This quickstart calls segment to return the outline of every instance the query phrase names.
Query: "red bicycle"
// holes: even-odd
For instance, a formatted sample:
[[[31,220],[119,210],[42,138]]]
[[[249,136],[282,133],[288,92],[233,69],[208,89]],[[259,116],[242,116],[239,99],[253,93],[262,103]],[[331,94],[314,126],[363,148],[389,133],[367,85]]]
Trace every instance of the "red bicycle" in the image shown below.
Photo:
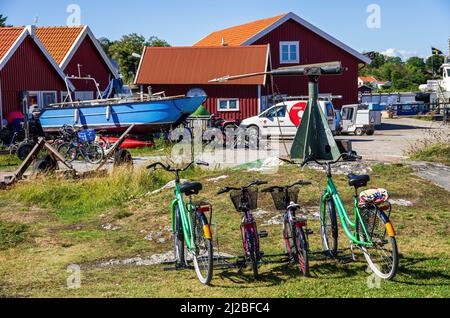
[[[254,277],[258,279],[258,266],[263,253],[260,250],[260,245],[259,238],[267,236],[267,232],[258,233],[256,221],[251,212],[251,210],[257,209],[258,193],[258,189],[255,187],[269,183],[265,181],[259,181],[257,180],[246,186],[238,188],[228,187],[222,188],[218,193],[218,195],[230,192],[230,196],[235,208],[239,212],[243,212],[244,214],[241,225],[241,230],[244,253],[244,260],[246,265],[250,261],[252,268]]]
[[[301,207],[298,203],[299,187],[297,186],[311,185],[311,182],[307,181],[300,181],[288,186],[275,186],[262,190],[262,192],[271,194],[274,204],[277,210],[284,211],[283,236],[285,241],[286,249],[291,261],[298,264],[304,276],[309,276],[309,262],[308,253],[309,247],[307,234],[309,234],[307,227],[307,220],[296,216],[296,211]]]

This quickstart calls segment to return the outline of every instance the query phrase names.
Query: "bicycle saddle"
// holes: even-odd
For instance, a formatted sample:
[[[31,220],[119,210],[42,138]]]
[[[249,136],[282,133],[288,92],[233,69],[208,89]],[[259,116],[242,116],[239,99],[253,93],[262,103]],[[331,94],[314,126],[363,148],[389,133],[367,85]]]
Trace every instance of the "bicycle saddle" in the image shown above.
[[[370,176],[368,175],[361,175],[349,174],[348,177],[349,181],[349,185],[357,188],[367,186],[367,185],[370,180]]]
[[[195,195],[199,194],[199,193],[203,188],[202,184],[197,182],[186,182],[181,185],[180,190],[183,193],[188,196]]]

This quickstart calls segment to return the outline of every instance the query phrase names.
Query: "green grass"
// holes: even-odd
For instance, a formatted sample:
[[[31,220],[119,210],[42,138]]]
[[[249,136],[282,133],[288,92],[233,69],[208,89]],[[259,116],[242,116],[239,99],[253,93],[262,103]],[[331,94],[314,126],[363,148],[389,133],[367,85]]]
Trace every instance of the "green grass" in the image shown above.
[[[19,223],[0,221],[0,250],[8,249],[16,246],[25,241],[27,237],[28,226]]]
[[[425,148],[418,150],[413,154],[409,157],[413,160],[417,160],[435,162],[444,164],[450,166],[450,144],[446,143],[436,143]]]
[[[21,160],[14,155],[0,155],[0,170],[9,170],[9,171],[13,170],[18,167],[21,163]]]
[[[413,207],[394,206],[392,219],[398,234],[397,238],[401,255],[399,272],[393,282],[381,282],[380,288],[368,288],[367,282],[370,278],[363,256],[358,252],[358,262],[344,262],[314,258],[311,262],[312,278],[301,278],[297,268],[284,264],[265,264],[260,267],[261,280],[254,282],[248,269],[240,273],[235,269],[215,270],[211,287],[204,287],[197,280],[194,271],[165,271],[163,266],[143,266],[125,265],[110,267],[99,267],[94,265],[104,261],[134,257],[148,257],[157,253],[164,253],[172,249],[170,233],[164,228],[170,224],[168,208],[172,195],[172,190],[148,194],[173,179],[171,174],[160,172],[149,176],[142,171],[133,173],[122,171],[107,178],[75,181],[45,180],[19,184],[7,192],[0,192],[0,200],[5,203],[0,209],[0,222],[22,224],[27,227],[23,239],[0,252],[0,296],[45,297],[257,297],[450,297],[449,281],[450,277],[450,199],[446,191],[413,175],[409,167],[401,165],[379,165],[373,166],[371,186],[388,188],[393,199],[404,199],[413,202]],[[326,179],[324,173],[307,169],[300,171],[298,167],[284,166],[275,174],[267,175],[244,171],[203,171],[194,169],[187,172],[182,178],[201,181],[204,187],[199,199],[209,199],[214,207],[213,221],[218,226],[221,251],[236,255],[241,253],[242,245],[239,231],[241,215],[234,211],[228,195],[216,196],[217,189],[228,185],[237,186],[255,179],[267,180],[272,184],[285,184],[301,179],[314,181],[312,186],[302,188],[300,195],[303,206],[316,208]],[[262,248],[267,254],[283,252],[282,230],[280,225],[260,226],[264,222],[281,213],[273,210],[270,197],[262,194],[258,204],[270,213],[257,220],[260,228],[269,231],[269,237],[262,239]],[[81,264],[82,286],[77,290],[69,290],[66,286],[68,264]],[[335,176],[336,184],[347,206],[351,206],[353,189],[348,186],[346,176]],[[309,225],[316,234],[310,236],[311,250],[321,249],[318,221],[310,220]],[[161,232],[165,242],[148,241],[143,238],[150,232]],[[348,240],[341,231],[339,245],[343,248],[348,248]],[[117,231],[105,231],[101,225],[110,223],[117,227]],[[227,174],[227,178],[214,183],[207,179]]]

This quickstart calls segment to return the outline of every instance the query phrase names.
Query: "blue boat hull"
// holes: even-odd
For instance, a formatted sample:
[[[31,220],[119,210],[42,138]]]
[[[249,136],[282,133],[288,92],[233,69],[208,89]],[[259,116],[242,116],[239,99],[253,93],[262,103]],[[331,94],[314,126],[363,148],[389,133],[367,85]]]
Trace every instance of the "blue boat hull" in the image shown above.
[[[130,125],[135,124],[132,133],[143,134],[158,132],[165,130],[178,125],[189,116],[205,101],[206,97],[186,97],[179,98],[140,102],[134,102],[108,105],[108,104],[97,105],[93,104],[85,106],[58,108],[52,108],[44,109],[40,116],[40,122],[44,131],[49,133],[58,131],[60,127],[66,124],[82,129],[87,129],[104,130],[118,132],[125,131]]]

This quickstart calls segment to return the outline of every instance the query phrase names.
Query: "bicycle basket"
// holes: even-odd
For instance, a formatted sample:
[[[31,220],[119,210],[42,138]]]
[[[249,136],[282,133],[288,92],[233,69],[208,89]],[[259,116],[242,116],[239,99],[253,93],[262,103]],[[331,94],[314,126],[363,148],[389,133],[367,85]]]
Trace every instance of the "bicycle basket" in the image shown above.
[[[241,212],[244,208],[244,207],[242,203],[243,195],[242,191],[236,191],[238,190],[230,192],[230,197],[233,203],[236,210]],[[257,209],[258,196],[258,192],[257,188],[256,190],[249,189],[246,193],[248,194],[248,200],[247,207],[249,210],[253,210]]]
[[[96,136],[95,135],[95,130],[84,130],[78,133],[78,138],[82,141],[86,142],[90,142],[95,141]]]
[[[274,190],[271,194],[275,207],[278,210],[286,210],[287,206],[286,205],[285,194],[284,190],[277,189],[279,190]],[[297,188],[292,188],[288,190],[289,202],[293,202],[297,203],[298,201],[299,189]]]

